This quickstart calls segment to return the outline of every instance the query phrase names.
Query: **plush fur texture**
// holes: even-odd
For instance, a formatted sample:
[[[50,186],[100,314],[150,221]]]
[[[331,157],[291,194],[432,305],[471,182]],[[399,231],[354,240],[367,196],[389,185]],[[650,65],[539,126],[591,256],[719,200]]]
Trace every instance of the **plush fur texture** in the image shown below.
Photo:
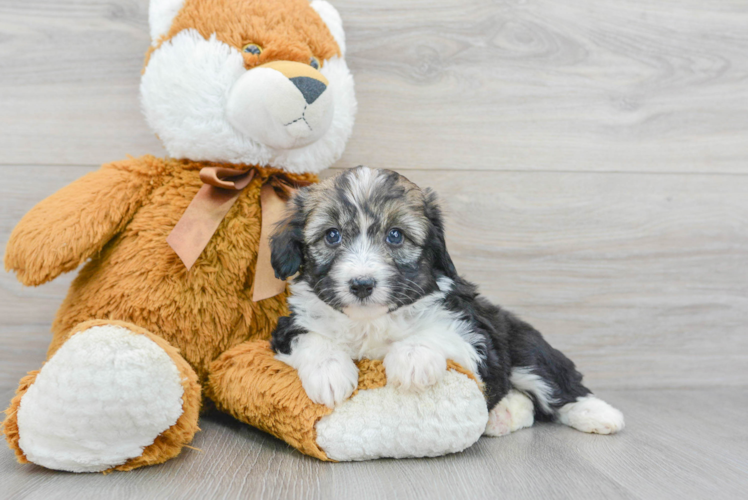
[[[208,389],[216,402],[217,408],[230,414],[236,418],[284,440],[300,451],[321,460],[330,460],[317,443],[314,425],[319,419],[333,411],[329,408],[314,404],[308,399],[294,370],[287,365],[274,359],[268,341],[257,341],[242,344],[227,351],[216,360],[211,367]]]
[[[198,174],[204,163],[146,157],[106,165],[44,200],[25,216],[13,233],[6,248],[5,266],[16,271],[19,279],[29,285],[41,284],[88,261],[75,280],[53,324],[53,337],[48,356],[53,357],[80,324],[92,319],[125,321],[177,348],[202,384],[207,379],[210,363],[226,350],[254,338],[268,338],[279,316],[286,312],[285,293],[258,303],[252,302],[252,282],[260,230],[259,196],[262,183],[277,170],[263,169],[243,192],[193,268],[189,273],[166,243],[166,238],[201,185]],[[190,441],[174,440],[162,434],[155,442],[156,457],[145,454],[117,468],[159,463],[175,455],[174,449]],[[12,447],[22,456],[15,434],[18,428],[6,422],[5,431]],[[296,178],[310,181],[316,179],[311,175],[301,175]],[[20,398],[11,405],[10,414],[21,403]],[[32,381],[24,380],[20,390]]]
[[[182,413],[183,393],[179,371],[166,352],[144,335],[135,335],[122,326],[106,325],[87,329],[68,340],[44,366],[33,384],[22,398],[18,412],[19,446],[30,461],[50,468],[81,472],[102,471],[121,464],[142,454],[144,448],[175,423]]]
[[[148,156],[107,164],[42,201],[24,217],[12,233],[6,248],[5,267],[27,285],[38,286],[83,265],[54,321],[46,366],[24,378],[3,423],[4,434],[20,460],[71,471],[122,470],[162,462],[176,455],[195,433],[202,395],[213,398],[218,406],[236,415],[243,411],[222,400],[235,389],[220,386],[235,379],[216,378],[207,386],[211,365],[218,357],[254,339],[268,339],[279,317],[287,313],[286,293],[256,303],[251,300],[261,226],[260,189],[270,176],[281,174],[291,181],[316,182],[316,173],[332,164],[341,154],[351,131],[356,108],[352,78],[342,57],[344,40],[340,16],[324,1],[289,0],[152,0],[149,13],[152,41],[144,68],[141,88],[143,112],[174,160]],[[190,272],[165,241],[202,184],[198,172],[207,165],[257,171],[250,185],[243,190]],[[105,404],[117,386],[125,397],[116,404]],[[104,388],[89,380],[93,372],[111,382]],[[92,439],[82,439],[78,426],[85,421]],[[174,402],[179,386],[181,380],[181,407]],[[252,137],[274,125],[274,133]],[[70,381],[64,389],[55,389],[60,380]],[[88,420],[75,417],[85,409]],[[250,386],[249,377],[234,373]]]
[[[345,34],[343,27],[342,20],[338,12],[329,2],[322,0],[312,0],[310,5],[317,13],[324,22],[337,44],[340,51],[340,55],[344,57],[346,52],[346,45]]]
[[[434,193],[422,190],[396,172],[359,167],[297,193],[289,207],[289,213],[272,238],[273,264],[277,275],[284,278],[296,273],[289,302],[290,316],[280,320],[271,340],[278,359],[295,368],[310,399],[334,408],[348,398],[355,388],[355,359],[383,359],[389,385],[408,391],[421,391],[441,382],[446,372],[446,359],[453,359],[480,376],[485,388],[487,407],[493,414],[487,434],[500,435],[532,424],[531,400],[537,420],[556,420],[586,432],[615,432],[623,427],[621,413],[590,395],[572,361],[550,346],[533,327],[479,295],[475,286],[459,276],[447,251],[440,209]]]
[[[161,38],[169,31],[174,19],[182,8],[184,4],[185,0],[152,0],[149,6],[149,21],[152,44],[156,47],[160,44]]]
[[[418,392],[405,392],[389,384],[373,390],[359,391],[316,424],[317,442],[330,458],[341,461],[359,461],[386,457],[391,458],[431,457],[462,451],[476,442],[484,432],[488,417],[484,397],[477,384],[462,373],[445,369],[445,373],[440,383]]]
[[[60,357],[53,358],[38,371],[31,372],[22,380],[15,396],[6,412],[3,430],[20,463],[33,462],[43,466],[76,472],[116,470],[128,470],[145,465],[160,463],[179,454],[184,445],[188,444],[196,432],[201,399],[197,376],[187,362],[165,341],[134,325],[117,321],[93,320],[81,324],[69,334],[75,339]],[[162,367],[175,376],[171,384],[160,385],[160,377],[155,377],[151,365],[157,360]],[[104,385],[89,378],[91,369],[99,374],[108,370],[109,384]],[[55,390],[56,379],[62,376],[68,381],[62,393]],[[164,389],[172,393],[172,400],[161,401]],[[114,363],[105,359],[116,352],[120,362]],[[47,379],[40,385],[35,384],[40,376]],[[141,384],[132,384],[133,379],[140,379]],[[130,426],[133,432],[123,432]],[[134,442],[139,434],[141,442]],[[106,391],[115,391],[106,397]],[[123,405],[115,409],[112,404]]]
[[[337,41],[345,42],[340,17],[332,6],[319,0],[309,4],[308,0],[185,0],[169,29],[155,40],[148,57],[141,85],[142,104],[147,120],[172,157],[206,161],[275,166],[290,172],[318,172],[335,162],[341,155],[352,130],[356,108],[353,81]],[[325,81],[325,91],[312,102],[298,85],[298,81],[265,66],[277,60],[309,66],[313,57],[321,64],[316,79]],[[151,19],[161,26],[173,11],[174,0],[154,0],[151,10]],[[256,44],[261,50],[259,56],[242,50],[248,44]]]
[[[12,234],[6,249],[5,268],[16,270],[19,279],[27,285],[38,285],[88,260],[73,284],[53,323],[53,338],[49,353],[50,357],[65,342],[71,329],[83,321],[108,318],[127,321],[163,338],[176,347],[197,372],[201,381],[206,379],[210,363],[231,346],[256,338],[268,338],[279,316],[286,312],[285,295],[255,303],[251,301],[253,276],[260,233],[260,188],[264,181],[278,169],[262,169],[240,196],[192,269],[188,271],[166,242],[166,238],[202,184],[198,175],[205,163],[144,157],[109,164],[68,186],[40,203],[24,217]],[[299,175],[296,179],[314,181],[313,175]]]
[[[295,370],[277,359],[266,340],[246,343],[229,350],[212,364],[208,389],[214,394],[218,407],[240,420],[281,438],[301,452],[322,460],[362,460],[384,457],[434,456],[464,450],[479,438],[485,427],[488,417],[481,386],[473,374],[452,361],[446,363],[450,373],[445,377],[446,383],[418,395],[399,393],[386,386],[385,370],[381,361],[361,360],[356,363],[357,383],[352,397],[334,410],[309,399]]]

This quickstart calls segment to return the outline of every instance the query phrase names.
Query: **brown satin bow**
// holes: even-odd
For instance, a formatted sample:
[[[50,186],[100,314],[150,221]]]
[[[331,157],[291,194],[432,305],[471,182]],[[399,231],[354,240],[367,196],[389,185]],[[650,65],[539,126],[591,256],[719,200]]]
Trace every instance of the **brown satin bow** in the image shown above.
[[[243,191],[258,173],[255,169],[241,170],[223,167],[203,167],[200,172],[200,179],[204,183],[168,237],[167,242],[184,263],[189,271],[205,248],[225,216]],[[284,291],[286,283],[276,278],[271,265],[270,254],[269,235],[282,216],[286,202],[296,189],[311,184],[306,181],[292,180],[281,174],[272,174],[261,188],[261,198],[262,224],[254,282],[253,301],[258,301],[275,296]]]

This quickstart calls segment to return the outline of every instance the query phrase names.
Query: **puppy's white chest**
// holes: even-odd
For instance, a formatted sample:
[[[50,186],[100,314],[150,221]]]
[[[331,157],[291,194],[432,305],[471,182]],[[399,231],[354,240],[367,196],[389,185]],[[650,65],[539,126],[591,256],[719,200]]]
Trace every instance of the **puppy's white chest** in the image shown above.
[[[344,345],[348,354],[354,359],[383,359],[386,355],[390,347],[393,343],[406,337],[407,332],[393,328],[390,322],[382,321],[376,321],[365,324],[354,324],[347,334],[344,339],[336,339]]]
[[[408,306],[400,308],[393,312],[369,319],[355,319],[330,307],[319,299],[304,282],[293,285],[293,294],[288,300],[296,315],[296,323],[309,332],[313,332],[328,343],[329,348],[333,348],[353,359],[383,359],[389,352],[393,344],[406,342],[412,345],[427,346],[475,373],[480,359],[475,346],[481,343],[481,338],[472,332],[470,325],[443,307],[444,292],[431,294]]]
[[[383,359],[387,354],[394,343],[407,342],[422,344],[438,344],[445,355],[457,354],[466,344],[457,328],[459,324],[451,319],[445,311],[438,307],[432,307],[428,314],[413,314],[409,308],[397,311],[367,322],[350,322],[347,329],[338,331],[338,342],[342,341],[349,355],[354,359]]]

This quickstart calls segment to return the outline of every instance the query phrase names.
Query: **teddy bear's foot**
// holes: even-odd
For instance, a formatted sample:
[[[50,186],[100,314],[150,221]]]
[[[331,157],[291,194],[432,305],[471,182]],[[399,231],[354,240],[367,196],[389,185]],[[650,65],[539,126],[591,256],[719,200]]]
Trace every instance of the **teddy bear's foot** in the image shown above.
[[[113,469],[127,470],[143,465],[162,462],[178,454],[183,445],[190,441],[196,430],[200,401],[200,390],[194,371],[166,341],[128,323],[95,321],[81,325],[40,370],[25,377],[12,403],[4,426],[7,439],[21,462],[30,462],[52,469],[76,472],[93,472]]]
[[[452,361],[447,362],[447,372],[439,382],[418,392],[404,391],[387,383],[385,368],[381,360],[360,360],[356,363],[359,370],[358,388],[348,400],[332,408],[312,402],[306,393],[295,369],[276,358],[267,340],[243,343],[227,351],[212,363],[207,388],[218,408],[249,424],[277,436],[304,453],[323,460],[355,461],[387,457],[397,458],[435,456],[462,451],[476,442],[481,436],[489,419],[484,394],[473,375]]]
[[[503,436],[526,427],[532,426],[534,422],[534,411],[533,402],[524,394],[515,390],[510,390],[508,394],[489,412],[489,419],[484,432],[484,435],[495,437]]]
[[[463,451],[478,440],[485,429],[488,415],[484,397],[477,384],[462,373],[448,370],[439,382],[418,392],[403,391],[390,385],[373,389],[360,391],[348,400],[335,408],[334,412],[320,419],[316,424],[317,442],[329,458],[340,461],[357,461],[386,457],[399,458],[436,456]]]

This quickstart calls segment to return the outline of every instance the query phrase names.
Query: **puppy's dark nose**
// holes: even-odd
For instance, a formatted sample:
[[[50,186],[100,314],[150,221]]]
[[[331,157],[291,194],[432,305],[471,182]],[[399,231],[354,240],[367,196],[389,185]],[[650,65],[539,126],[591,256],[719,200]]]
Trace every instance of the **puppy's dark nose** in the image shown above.
[[[299,90],[302,94],[307,104],[312,104],[324,91],[327,87],[325,83],[310,77],[301,76],[290,78],[290,80]]]
[[[350,280],[350,292],[359,298],[363,299],[371,295],[376,285],[376,281],[372,278],[358,278]]]

